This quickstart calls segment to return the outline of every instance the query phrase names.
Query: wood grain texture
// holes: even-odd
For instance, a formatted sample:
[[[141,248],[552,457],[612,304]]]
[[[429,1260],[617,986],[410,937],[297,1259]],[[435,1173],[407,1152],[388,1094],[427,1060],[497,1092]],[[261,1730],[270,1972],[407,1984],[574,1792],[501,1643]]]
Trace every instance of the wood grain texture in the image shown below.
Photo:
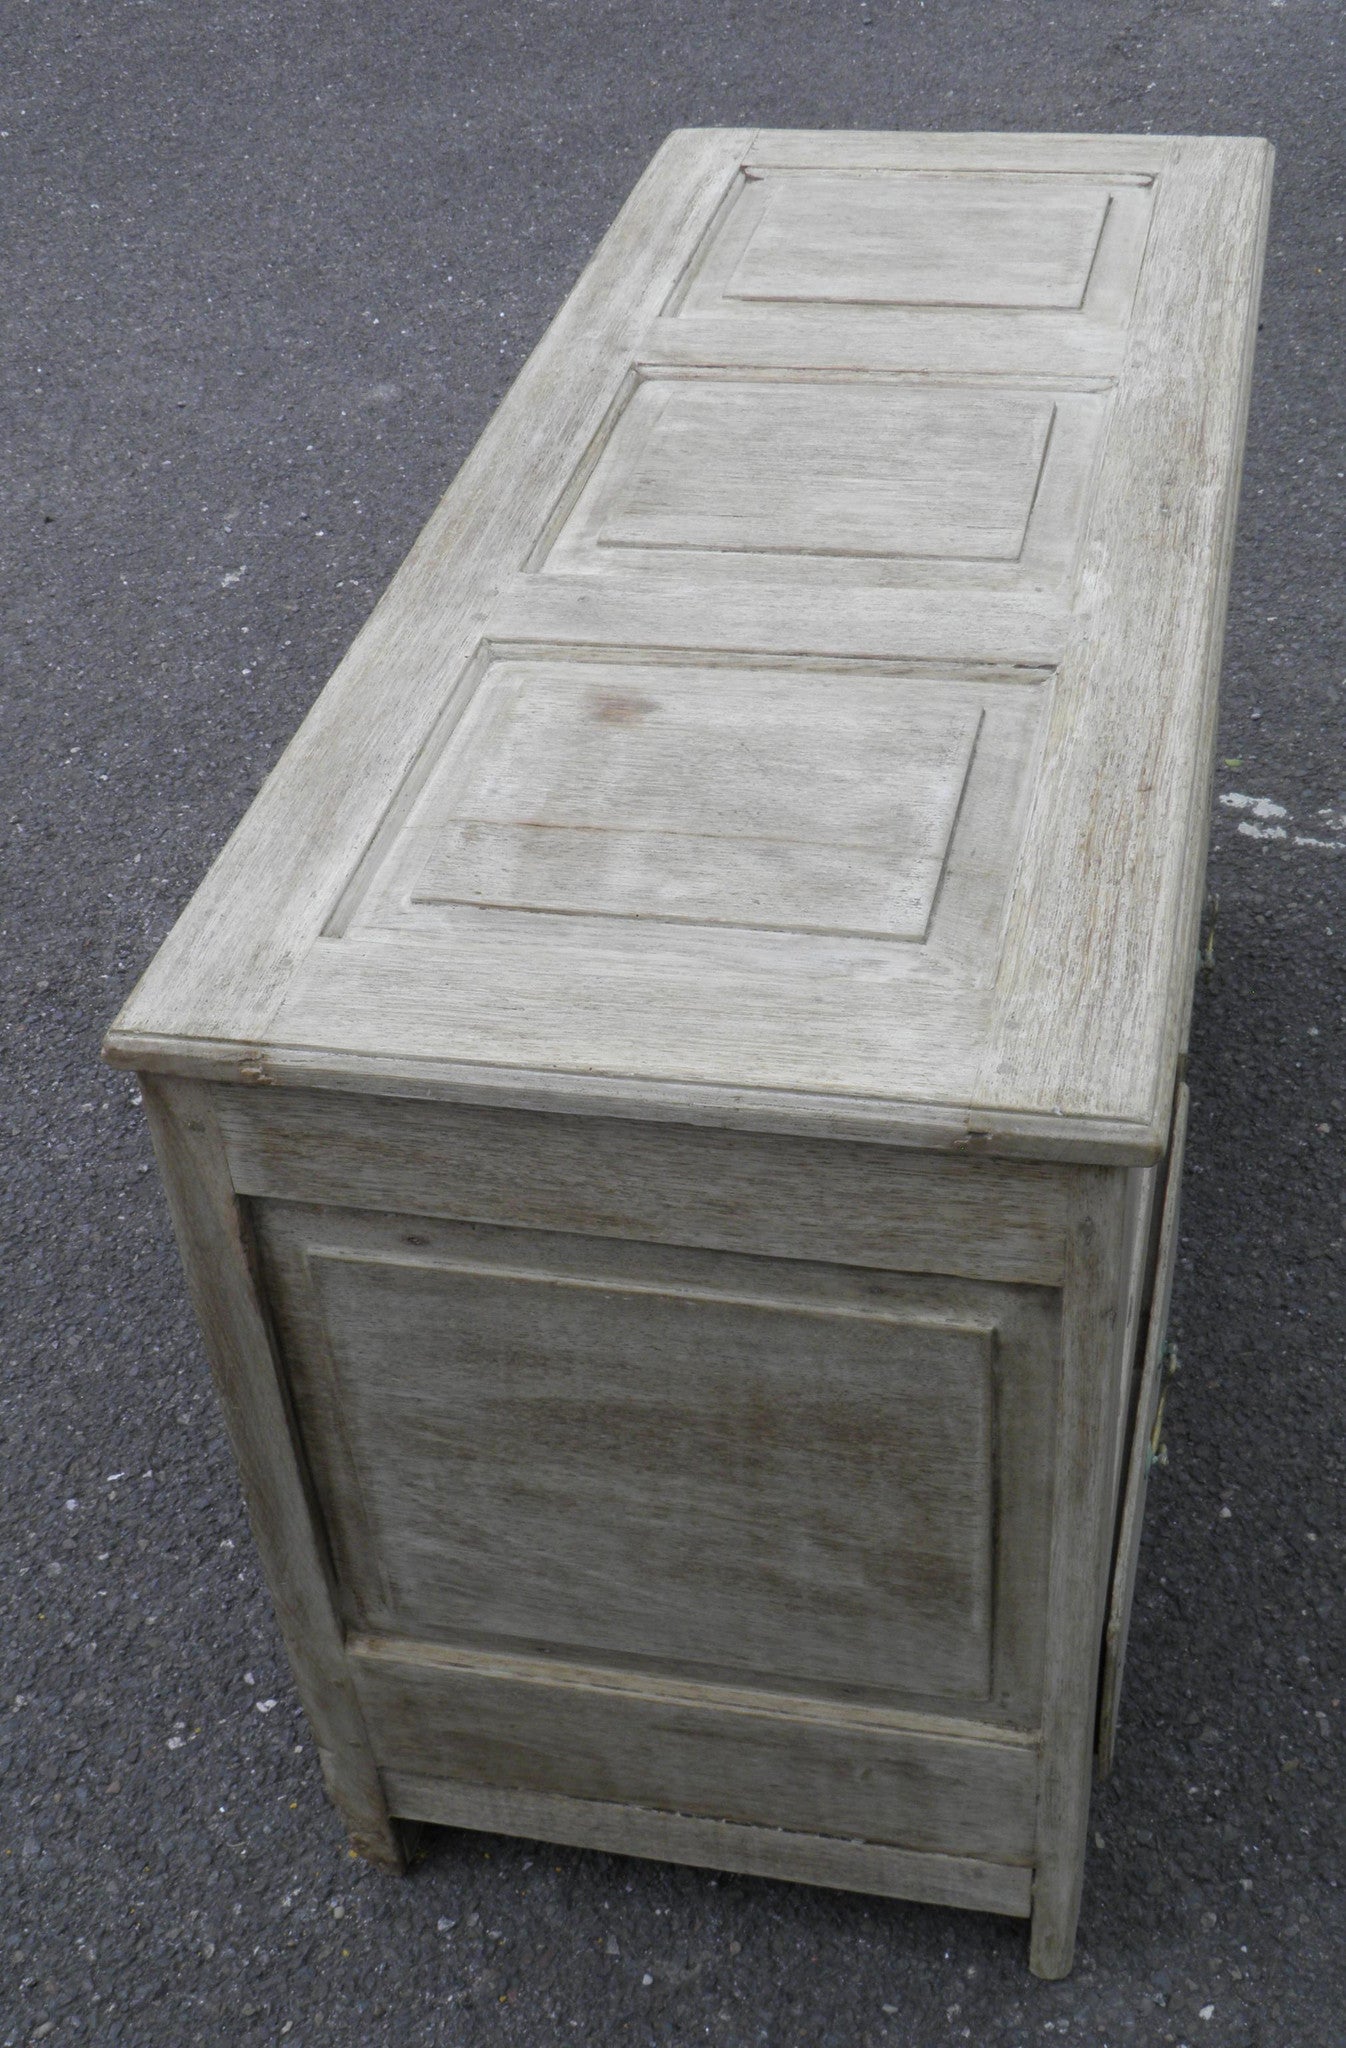
[[[309,1252],[309,1265],[336,1372],[332,1391],[351,1435],[396,1613],[410,1634],[461,1639],[484,1624],[504,1639],[569,1643],[681,1670],[694,1660],[799,1681],[828,1680],[977,1700],[990,1694],[995,1481],[993,1328],[678,1286],[470,1264]],[[678,1475],[673,1499],[660,1486],[666,1473]]]
[[[832,689],[829,749],[815,745],[816,681],[807,676],[736,677],[731,691],[724,673],[555,663],[493,663],[420,803],[397,837],[385,886],[408,909],[455,904],[760,928],[827,931],[923,940],[983,718],[969,689],[907,684],[895,715],[893,686],[869,677],[838,677]]]
[[[440,1825],[536,1838],[601,1851],[957,1907],[1024,1917],[1030,1912],[1031,1872],[1024,1866],[904,1850],[865,1841],[804,1834],[561,1795],[465,1785],[447,1779],[390,1771],[382,1779],[396,1812]]]
[[[1050,1980],[1070,1973],[1082,1884],[1089,1809],[1101,1637],[1118,1479],[1115,1418],[1129,1361],[1125,1353],[1128,1187],[1125,1173],[1082,1170],[1078,1178],[1062,1324],[1062,1377],[1054,1460],[1055,1483],[1050,1571],[1030,1963],[1035,1974]]]
[[[1050,395],[882,382],[660,378],[647,374],[639,382],[585,495],[597,501],[587,522],[594,547],[639,551],[670,549],[736,555],[875,558],[909,556],[994,561],[1018,558],[1037,490],[1054,409]]]
[[[831,1130],[859,1125],[896,1143],[985,1142],[1118,1163],[1158,1157],[1188,985],[1223,608],[1271,157],[1264,144],[1236,140],[691,132],[667,143],[342,669],[108,1040],[112,1057],[214,1074],[230,1044],[240,1079],[280,1070],[331,1085],[478,1099],[496,1087],[561,1110],[627,1097],[636,1112]],[[485,718],[504,646],[611,663],[613,699],[649,694],[621,682],[622,666],[713,654],[719,710],[701,725],[705,809],[723,823],[736,747],[752,830],[731,826],[737,871],[658,819],[672,770],[631,733],[606,749],[578,725],[543,750],[463,753],[456,805],[420,868],[437,927],[355,919],[372,846],[383,844],[461,708]],[[763,686],[763,661],[948,666],[1029,681],[1051,704],[1027,755],[984,724],[940,874],[979,870],[971,840],[996,841],[1007,875],[969,920],[935,877],[936,830],[884,910],[866,898],[879,885],[821,848],[848,842],[858,803],[922,806],[919,690],[893,691],[893,736],[913,739],[907,765],[847,766],[857,686],[816,690],[807,741],[790,737],[804,684]],[[779,747],[820,770],[805,818],[773,762],[759,778],[747,732],[776,718]],[[1000,762],[1015,812],[975,784],[981,758]],[[548,717],[536,696],[527,719],[541,749]],[[943,967],[911,969],[915,935]],[[584,814],[564,817],[558,775]]]
[[[723,302],[707,311],[669,311],[651,324],[642,354],[643,364],[665,370],[792,371],[912,378],[927,374],[933,362],[944,376],[1015,378],[1045,389],[1105,389],[1122,372],[1126,353],[1126,326],[1077,314],[987,308],[969,320],[965,308],[931,305],[917,307],[785,302],[772,307],[768,323],[747,316],[759,310]]]
[[[1148,1164],[1162,1153],[1149,1127],[1120,1120],[1099,1120],[1083,1130],[1050,1116],[990,1117],[954,1103],[911,1103],[895,1125],[890,1101],[766,1088],[730,1088],[698,1082],[665,1082],[655,1096],[639,1078],[601,1073],[558,1077],[554,1071],[467,1061],[450,1072],[433,1055],[402,1055],[379,1062],[378,1100],[620,1119],[645,1125],[853,1141],[881,1146],[902,1158],[927,1150],[955,1158],[1070,1164]],[[201,1078],[263,1092],[295,1089],[331,1097],[371,1093],[368,1056],[307,1047],[252,1047],[233,1041],[195,1040],[190,1065]],[[105,1041],[104,1054],[111,1064],[169,1077],[183,1071],[183,1042],[173,1037],[147,1034],[133,1041]]]
[[[303,1705],[314,1734],[325,1782],[361,1855],[396,1872],[404,1867],[406,1843],[387,1810],[349,1673],[327,1565],[302,1464],[296,1454],[283,1370],[278,1363],[266,1310],[258,1290],[252,1243],[230,1181],[209,1087],[190,1081],[166,1083],[144,1076],[144,1099],[189,1286],[242,1483],[251,1524]]]
[[[759,179],[741,204],[760,193],[757,216],[721,289],[728,297],[754,301],[1077,308],[1082,303],[1105,227],[1109,201],[1106,187],[1059,183],[1045,191],[993,175],[944,181],[845,175],[828,178]]]
[[[664,1695],[654,1681],[646,1689],[615,1688],[571,1668],[551,1683],[544,1672],[473,1669],[396,1639],[358,1638],[349,1658],[383,1772],[446,1779],[465,1785],[590,1800],[839,1838],[884,1842],[920,1851],[1026,1864],[1032,1855],[1036,1760],[1031,1749],[1015,1744],[924,1735],[814,1714],[794,1715],[777,1700],[729,1708],[712,1695],[700,1700]]]
[[[1144,1353],[1135,1403],[1105,1634],[1098,1720],[1097,1748],[1099,1776],[1107,1777],[1114,1762],[1127,1647],[1137,1572],[1149,1471],[1156,1449],[1154,1439],[1161,1402],[1167,1353],[1167,1328],[1177,1249],[1181,1187],[1190,1096],[1185,1084],[1178,1090]]]
[[[1058,663],[1071,637],[1068,596],[1044,585],[999,589],[989,575],[980,583],[956,578],[957,602],[951,602],[946,578],[915,581],[895,565],[862,565],[864,580],[836,557],[826,580],[808,576],[799,556],[763,575],[751,555],[731,556],[732,577],[712,552],[697,557],[694,573],[676,551],[666,564],[651,550],[643,559],[644,577],[624,576],[609,557],[601,576],[563,574],[560,569],[519,579],[504,590],[490,616],[491,638],[502,643],[559,644],[585,651],[623,649],[638,661],[647,653],[703,651],[840,661],[921,661],[1038,670]]]
[[[1125,1278],[1125,1296],[1122,1311],[1123,1349],[1128,1365],[1120,1380],[1114,1423],[1113,1465],[1120,1473],[1131,1426],[1140,1369],[1137,1346],[1149,1300],[1156,1235],[1155,1200],[1162,1199],[1163,1167],[1133,1168],[1126,1176],[1126,1212],[1121,1260]]]
[[[765,128],[757,130],[743,160],[752,170],[776,167],[955,173],[1002,172],[1094,177],[1119,171],[1148,180],[1166,166],[1169,137],[1153,136],[961,131],[951,133],[848,130],[809,131]]]
[[[942,1710],[932,1713],[881,1702],[845,1699],[829,1692],[814,1693],[662,1671],[651,1673],[615,1663],[585,1663],[554,1656],[431,1643],[356,1631],[348,1640],[352,1653],[422,1664],[436,1671],[522,1686],[571,1687],[648,1701],[651,1697],[694,1711],[710,1708],[728,1715],[764,1716],[783,1725],[804,1724],[831,1731],[859,1730],[875,1736],[995,1745],[997,1752],[1013,1748],[1037,1756],[1037,1732],[1010,1728],[973,1716]]]
[[[691,1084],[772,1088],[835,1096],[847,1110],[860,1097],[876,1101],[901,1049],[900,1085],[916,1100],[941,1100],[962,1107],[975,1083],[991,991],[931,980],[915,995],[900,949],[885,942],[737,928],[482,910],[455,918],[447,906],[435,929],[359,929],[315,944],[277,1016],[285,1037],[311,1047],[393,1041],[405,1057],[444,1063],[449,1042],[475,1061],[536,1071],[543,1036],[573,1074],[641,1077],[646,1100],[668,1077]],[[903,1031],[901,1013],[920,1008],[921,1034]],[[557,1109],[575,1102],[559,1080],[551,1096]],[[378,1054],[361,1053],[367,1080],[379,1069]]]
[[[694,1671],[901,1704],[1031,1728],[1038,1709],[1050,1488],[1043,1447],[1051,1442],[1057,1379],[1057,1303],[1054,1293],[609,1241],[267,1204],[256,1212],[301,1432],[340,1573],[339,1599],[348,1625],[435,1641],[535,1648],[658,1672]]]
[[[1062,665],[1023,858],[1016,880],[978,1099],[1128,1114],[1166,1129],[1179,1039],[1189,999],[1206,834],[1221,639],[1255,329],[1271,161],[1265,145],[1175,141],[1156,201],[1154,230],[1137,297],[1127,372],[1118,391],[1103,477],[1082,563],[1075,646]]]
[[[791,1259],[1044,1286],[1058,1286],[1064,1277],[1070,1170],[1050,1165],[898,1152],[870,1145],[520,1111],[353,1097],[315,1091],[231,1088],[218,1091],[217,1102],[235,1186],[249,1196],[657,1242]]]
[[[741,586],[776,591],[787,572],[797,592],[812,594],[816,631],[841,589],[1023,591],[1040,601],[1062,586],[1074,561],[1108,403],[1103,392],[963,378],[771,374],[758,364],[750,376],[641,372],[610,428],[589,477],[536,559],[549,578],[564,574],[633,590],[695,580],[721,603]],[[893,613],[892,630],[911,631],[906,605]]]
[[[1039,368],[1016,350],[1031,333],[1062,368],[1082,368],[1092,347],[1105,362],[1107,333],[1125,326],[1148,231],[1154,181],[1148,177],[1094,178],[965,168],[956,173],[870,165],[865,168],[746,168],[708,227],[689,271],[664,311],[679,321],[701,321],[730,338],[740,315],[740,333],[761,304],[793,316],[789,332],[817,336],[831,330],[839,313],[850,315],[851,346],[884,352],[884,366],[897,367],[896,353],[932,328],[952,351],[944,367],[972,367],[958,352],[993,338],[1012,360],[995,360],[995,371]]]

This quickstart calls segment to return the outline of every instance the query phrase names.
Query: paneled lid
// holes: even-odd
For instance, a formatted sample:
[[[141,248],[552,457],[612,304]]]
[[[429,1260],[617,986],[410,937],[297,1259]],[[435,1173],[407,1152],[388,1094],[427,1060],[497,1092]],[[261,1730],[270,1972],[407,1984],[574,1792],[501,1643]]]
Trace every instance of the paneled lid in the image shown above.
[[[119,1063],[184,1072],[1102,1160],[1150,1158],[1162,1140],[1194,952],[1220,642],[1270,173],[1270,150],[1253,140],[708,131],[677,132],[660,152],[342,665],[113,1027],[106,1050]]]

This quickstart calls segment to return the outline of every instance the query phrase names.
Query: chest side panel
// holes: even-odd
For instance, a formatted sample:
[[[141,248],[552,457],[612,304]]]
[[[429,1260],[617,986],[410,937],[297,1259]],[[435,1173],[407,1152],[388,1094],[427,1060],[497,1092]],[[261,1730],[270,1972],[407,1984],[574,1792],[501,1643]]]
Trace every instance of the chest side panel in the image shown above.
[[[306,1232],[307,1295],[288,1304],[330,1390],[305,1390],[310,1431],[321,1437],[329,1414],[342,1415],[372,1552],[356,1546],[362,1624],[417,1637],[490,1640],[600,1660],[633,1657],[659,1669],[705,1666],[797,1687],[837,1683],[982,1700],[990,1694],[997,1348],[1002,1341],[993,1311],[975,1320],[879,1284],[803,1292],[811,1273],[779,1274],[701,1255],[615,1253],[598,1263],[584,1242],[502,1241],[487,1231],[368,1226],[360,1243],[311,1216],[286,1219]]]
[[[657,1129],[410,1105],[250,1104],[225,1117],[233,1173],[250,1197],[297,1419],[352,1628],[376,1636],[889,1704],[1011,1728],[1032,1728],[1040,1682],[1067,1177],[1054,1170],[892,1157],[881,1149]]]

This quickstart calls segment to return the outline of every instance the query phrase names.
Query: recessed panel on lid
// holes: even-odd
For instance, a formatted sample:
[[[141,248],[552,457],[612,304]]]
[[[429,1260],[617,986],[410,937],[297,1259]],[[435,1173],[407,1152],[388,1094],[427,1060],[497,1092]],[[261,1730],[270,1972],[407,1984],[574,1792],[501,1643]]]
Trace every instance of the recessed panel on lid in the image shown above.
[[[850,308],[850,347],[857,345],[856,319],[868,323],[872,340],[884,330],[884,315],[925,317],[928,336],[939,330],[941,312],[998,321],[1007,342],[1006,314],[1032,319],[1040,347],[1065,323],[1126,324],[1152,215],[1153,183],[1146,175],[1051,176],[1002,171],[920,172],[753,166],[732,190],[664,309],[670,316],[714,315],[720,323],[842,318]]]
[[[633,400],[622,471],[612,479],[598,531],[599,545],[835,555],[893,555],[1014,560],[1022,548],[1053,417],[1050,395],[945,388],[933,391],[886,385],[669,380],[643,384]]]
[[[1106,395],[976,383],[662,376],[652,373],[636,382],[587,472],[578,482],[535,566],[551,574],[578,573],[631,580],[660,572],[805,579],[813,589],[841,577],[1009,586],[1029,578],[1060,579],[1073,561],[1107,402]]]
[[[1081,305],[1108,211],[1107,187],[1067,180],[1054,185],[1020,180],[814,175],[765,179],[758,222],[724,289],[727,297],[754,300],[879,304],[939,304],[1071,308]]]
[[[409,908],[460,905],[921,940],[926,933],[983,714],[975,692],[956,684],[876,677],[534,661],[491,664],[397,844],[397,893]]]

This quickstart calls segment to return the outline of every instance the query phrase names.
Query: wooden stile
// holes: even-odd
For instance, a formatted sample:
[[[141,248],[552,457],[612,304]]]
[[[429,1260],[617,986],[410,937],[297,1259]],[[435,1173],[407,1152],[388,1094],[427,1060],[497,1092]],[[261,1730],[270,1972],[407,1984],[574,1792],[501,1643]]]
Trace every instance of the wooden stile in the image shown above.
[[[418,1821],[505,1831],[1027,1916],[1039,1975],[1071,1967],[1094,1752],[1111,1761],[1172,1262],[1184,1111],[1171,1117],[1192,987],[1225,602],[1272,156],[1249,139],[699,131],[670,136],[347,657],[107,1036],[107,1057],[140,1072],[188,1274],[284,1633],[331,1791],[361,1851],[396,1869]]]

